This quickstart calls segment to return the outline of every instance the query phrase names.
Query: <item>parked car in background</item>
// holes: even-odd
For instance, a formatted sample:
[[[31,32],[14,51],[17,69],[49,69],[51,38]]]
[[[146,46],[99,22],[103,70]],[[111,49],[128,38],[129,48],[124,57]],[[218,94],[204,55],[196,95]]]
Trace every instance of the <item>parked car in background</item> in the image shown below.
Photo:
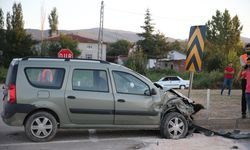
[[[166,76],[162,78],[159,81],[155,82],[159,84],[166,90],[174,88],[180,89],[184,89],[189,87],[189,80],[183,80],[181,77],[177,76]]]

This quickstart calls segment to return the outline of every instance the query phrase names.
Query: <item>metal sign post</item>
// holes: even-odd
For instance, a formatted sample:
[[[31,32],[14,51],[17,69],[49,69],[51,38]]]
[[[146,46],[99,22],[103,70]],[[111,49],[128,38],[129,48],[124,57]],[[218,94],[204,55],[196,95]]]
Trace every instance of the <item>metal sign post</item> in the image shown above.
[[[206,26],[202,25],[200,26],[192,26],[190,29],[189,40],[187,46],[187,51],[186,66],[186,70],[189,70],[190,72],[190,82],[189,86],[188,97],[190,97],[190,94],[192,87],[194,73],[195,71],[200,72],[201,70],[202,63],[202,59],[204,47],[205,36],[206,30]]]
[[[190,74],[189,87],[188,94],[188,98],[190,98],[190,93],[192,88],[193,80],[194,72],[191,71]]]

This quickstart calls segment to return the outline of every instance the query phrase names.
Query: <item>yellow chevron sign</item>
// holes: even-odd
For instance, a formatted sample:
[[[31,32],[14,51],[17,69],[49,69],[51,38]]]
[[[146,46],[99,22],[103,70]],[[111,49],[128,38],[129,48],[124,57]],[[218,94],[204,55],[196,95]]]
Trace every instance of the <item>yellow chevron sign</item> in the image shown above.
[[[192,72],[197,71],[201,71],[202,61],[202,53],[204,49],[204,43],[206,30],[206,26],[192,26],[190,29],[189,42],[188,40],[187,51],[186,66],[186,70],[188,70]]]

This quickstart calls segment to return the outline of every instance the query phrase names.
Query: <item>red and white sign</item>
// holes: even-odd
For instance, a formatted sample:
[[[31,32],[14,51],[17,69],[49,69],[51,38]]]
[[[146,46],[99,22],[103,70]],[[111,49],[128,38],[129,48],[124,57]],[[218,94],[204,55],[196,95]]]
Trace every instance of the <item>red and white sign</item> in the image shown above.
[[[67,49],[61,49],[58,53],[58,58],[73,58],[73,52],[71,50]]]

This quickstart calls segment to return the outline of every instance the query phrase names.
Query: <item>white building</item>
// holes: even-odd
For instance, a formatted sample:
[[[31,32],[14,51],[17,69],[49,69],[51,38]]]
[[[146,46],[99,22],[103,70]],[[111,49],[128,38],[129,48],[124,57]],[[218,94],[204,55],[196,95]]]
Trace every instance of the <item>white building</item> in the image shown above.
[[[167,57],[168,58],[158,59],[158,64],[159,68],[165,68],[172,69],[177,71],[181,71],[181,72],[185,71],[185,67],[186,55],[176,50],[172,50],[168,52]]]
[[[100,55],[102,56],[98,58],[98,46],[98,42],[99,41],[88,38],[77,35],[72,34],[68,34],[66,35],[70,37],[74,40],[78,41],[78,49],[81,53],[78,57],[78,58],[91,59],[97,59],[101,58],[101,60],[106,60],[106,47],[107,47],[105,43],[102,44],[102,50],[103,51],[99,52],[99,56]],[[59,36],[55,37],[53,37],[48,40],[59,40]]]

